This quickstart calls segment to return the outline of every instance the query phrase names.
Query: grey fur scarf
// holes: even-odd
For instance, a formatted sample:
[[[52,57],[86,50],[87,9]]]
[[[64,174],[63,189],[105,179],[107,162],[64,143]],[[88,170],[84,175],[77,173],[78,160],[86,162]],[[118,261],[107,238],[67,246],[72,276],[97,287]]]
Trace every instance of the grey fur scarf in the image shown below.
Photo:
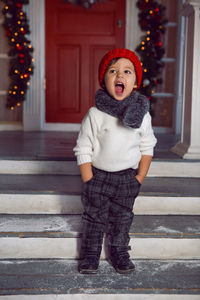
[[[139,128],[141,125],[144,116],[149,110],[149,102],[147,98],[145,96],[135,92],[132,92],[129,97],[119,101],[111,97],[105,90],[100,89],[96,92],[95,99],[95,104],[98,109],[113,116],[118,118],[122,123],[125,127],[135,128]]]

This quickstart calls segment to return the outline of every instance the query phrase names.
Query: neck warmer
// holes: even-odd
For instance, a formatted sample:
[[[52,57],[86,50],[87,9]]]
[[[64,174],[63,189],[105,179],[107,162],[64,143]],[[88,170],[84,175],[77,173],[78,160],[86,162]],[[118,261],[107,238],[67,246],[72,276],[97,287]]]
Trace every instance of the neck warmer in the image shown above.
[[[126,98],[122,100],[116,100],[108,94],[105,90],[100,89],[96,92],[95,99],[95,104],[98,109],[119,119],[125,127],[134,128],[139,128],[141,125],[144,116],[149,110],[149,102],[147,98],[145,96],[135,92],[133,92]]]

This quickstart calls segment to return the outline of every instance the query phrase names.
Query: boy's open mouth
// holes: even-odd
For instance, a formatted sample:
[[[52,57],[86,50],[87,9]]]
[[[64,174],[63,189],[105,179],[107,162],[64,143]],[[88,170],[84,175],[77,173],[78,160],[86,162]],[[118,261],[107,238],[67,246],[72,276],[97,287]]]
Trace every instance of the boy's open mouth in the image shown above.
[[[118,83],[115,84],[115,90],[116,94],[122,94],[124,90],[125,87],[123,83],[118,82]]]

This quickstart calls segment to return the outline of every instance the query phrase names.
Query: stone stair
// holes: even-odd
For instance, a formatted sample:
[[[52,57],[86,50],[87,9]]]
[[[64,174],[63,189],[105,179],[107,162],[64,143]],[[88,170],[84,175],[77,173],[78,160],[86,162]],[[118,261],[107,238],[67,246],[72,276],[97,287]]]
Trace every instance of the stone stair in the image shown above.
[[[33,157],[29,155],[25,157],[2,155],[0,152],[1,157],[0,164],[0,297],[11,300],[52,299],[61,300],[68,299],[72,300],[89,299],[130,300],[152,299],[159,300],[192,300],[200,299],[200,161],[187,161],[174,158],[154,157],[148,177],[145,180],[134,207],[135,218],[130,233],[132,250],[130,254],[136,265],[136,271],[131,275],[123,276],[116,273],[107,261],[106,240],[102,253],[100,266],[98,274],[92,276],[79,274],[77,270],[77,261],[81,238],[81,216],[82,208],[80,200],[81,182],[79,171],[72,156],[62,159],[58,156],[52,155]]]

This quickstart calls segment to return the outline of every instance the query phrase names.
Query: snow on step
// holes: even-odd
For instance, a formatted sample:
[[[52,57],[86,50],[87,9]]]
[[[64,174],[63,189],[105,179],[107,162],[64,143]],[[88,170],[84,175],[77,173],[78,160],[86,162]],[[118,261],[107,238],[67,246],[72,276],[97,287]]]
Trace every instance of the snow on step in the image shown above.
[[[84,276],[78,273],[77,268],[77,262],[73,260],[31,260],[27,261],[23,260],[15,260],[13,261],[5,260],[0,262],[0,273],[4,275],[0,277],[0,294],[4,294],[3,299],[21,300],[32,299],[48,300],[53,299],[65,300],[72,299],[78,300],[83,299],[95,299],[99,300],[103,298],[111,300],[133,300],[147,300],[151,299],[156,300],[195,300],[199,299],[200,293],[199,282],[200,260],[135,260],[136,271],[127,276],[117,274],[109,263],[105,261],[100,262],[99,272],[95,275],[91,276]]]
[[[0,259],[11,258],[68,258],[72,259],[77,258],[81,241],[81,229],[80,216],[17,216],[9,215],[11,216],[2,215],[0,221],[1,228],[0,237]],[[154,259],[175,259],[179,258],[186,259],[200,259],[200,217],[196,216],[135,216],[133,224],[130,233],[132,249],[130,253],[131,257],[135,258]],[[102,251],[102,258],[105,258],[105,251]]]

